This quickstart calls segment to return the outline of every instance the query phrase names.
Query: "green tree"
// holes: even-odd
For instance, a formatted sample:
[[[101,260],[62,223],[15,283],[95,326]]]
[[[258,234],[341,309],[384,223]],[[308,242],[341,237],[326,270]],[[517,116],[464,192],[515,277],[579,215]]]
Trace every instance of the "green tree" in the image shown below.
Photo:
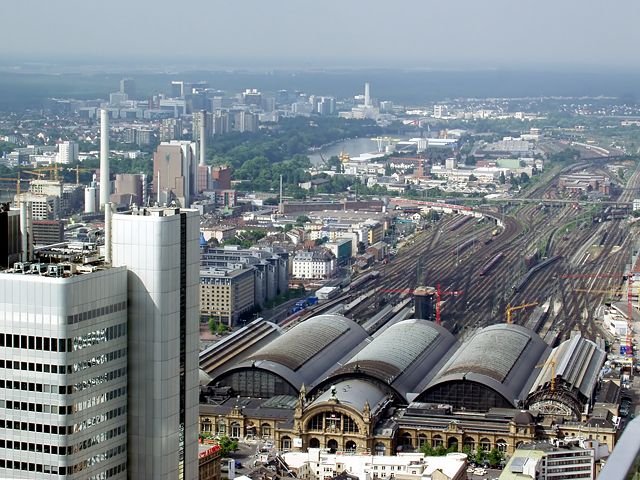
[[[530,179],[529,175],[525,172],[521,172],[520,177],[520,182],[523,184],[529,183]]]
[[[620,167],[617,171],[618,175],[621,179],[624,179],[625,177],[625,173],[624,168]]]
[[[225,456],[232,452],[236,451],[238,448],[238,441],[232,439],[225,435],[219,438],[218,444],[220,447],[222,456]]]
[[[474,461],[478,464],[482,464],[485,459],[485,452],[482,448],[478,448],[476,451]]]
[[[468,178],[469,181],[477,181],[478,179],[474,174],[470,174]]]
[[[296,225],[301,226],[302,226],[307,223],[311,222],[311,220],[308,216],[304,215],[301,215],[296,218]]]
[[[487,455],[487,459],[491,467],[495,467],[499,465],[503,461],[504,457],[502,453],[498,449],[494,447]]]
[[[210,317],[208,321],[209,328],[211,333],[215,335],[216,333],[217,335],[217,324],[216,320],[212,317]]]
[[[506,183],[506,178],[503,171],[502,173],[501,171],[499,178],[499,183],[503,185]]]

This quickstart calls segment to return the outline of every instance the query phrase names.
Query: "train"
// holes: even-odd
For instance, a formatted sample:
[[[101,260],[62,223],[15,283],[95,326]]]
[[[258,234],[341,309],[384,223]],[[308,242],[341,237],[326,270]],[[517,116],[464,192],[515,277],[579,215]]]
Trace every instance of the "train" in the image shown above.
[[[365,283],[374,279],[378,278],[381,272],[374,270],[358,277],[353,281],[346,287],[345,287],[344,291],[348,291],[357,288]]]
[[[475,237],[464,242],[453,249],[452,254],[453,255],[459,255],[463,253],[476,242]]]
[[[563,257],[560,255],[556,255],[546,260],[531,268],[521,279],[517,284],[513,286],[513,290],[517,293],[525,287],[531,279],[534,274],[552,264],[561,259]]]
[[[479,274],[480,276],[484,276],[488,274],[499,262],[504,256],[505,255],[501,252],[492,257],[487,263],[485,263],[481,270]]]
[[[466,214],[464,217],[458,220],[451,226],[450,231],[454,231],[458,229],[466,223],[472,218]]]

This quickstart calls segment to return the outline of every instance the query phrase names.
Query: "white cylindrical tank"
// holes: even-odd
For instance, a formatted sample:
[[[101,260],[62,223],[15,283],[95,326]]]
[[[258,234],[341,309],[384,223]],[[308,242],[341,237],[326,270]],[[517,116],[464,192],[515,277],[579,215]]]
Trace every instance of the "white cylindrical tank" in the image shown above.
[[[84,197],[84,213],[96,213],[97,209],[97,190],[95,186],[90,186],[85,188]]]

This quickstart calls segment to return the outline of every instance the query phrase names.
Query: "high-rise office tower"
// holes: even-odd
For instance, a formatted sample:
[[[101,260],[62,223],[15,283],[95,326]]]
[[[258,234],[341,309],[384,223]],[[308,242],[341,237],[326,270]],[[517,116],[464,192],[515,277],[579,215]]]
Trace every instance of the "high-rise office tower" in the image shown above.
[[[370,89],[370,85],[369,82],[366,82],[365,85],[364,102],[364,106],[367,107],[371,107]]]
[[[65,477],[71,479],[126,478],[127,464],[127,312],[126,267],[112,268],[106,265],[76,269],[70,264],[50,264],[45,260],[40,263],[19,263],[17,267],[0,273],[0,478],[28,479]]]
[[[130,213],[113,215],[112,240],[114,265],[126,266],[128,270],[129,360],[129,472],[130,478],[159,479],[196,479],[198,475],[197,453],[198,379],[199,237],[199,216],[197,210],[183,210],[172,208],[136,208]]]
[[[130,78],[125,78],[120,81],[120,93],[126,94],[129,99],[134,99],[136,96],[136,84],[134,79]]]

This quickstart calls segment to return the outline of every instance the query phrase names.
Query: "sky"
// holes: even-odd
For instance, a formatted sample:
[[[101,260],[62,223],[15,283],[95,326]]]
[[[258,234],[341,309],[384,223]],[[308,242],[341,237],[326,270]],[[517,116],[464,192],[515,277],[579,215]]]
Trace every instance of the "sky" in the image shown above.
[[[519,0],[227,0],[2,0],[3,21],[0,30],[0,61],[73,61],[89,63],[113,62],[166,63],[195,62],[203,65],[277,67],[393,67],[453,69],[517,67],[640,70],[640,56],[637,51],[640,40],[640,3],[636,0],[540,0],[524,2]]]

